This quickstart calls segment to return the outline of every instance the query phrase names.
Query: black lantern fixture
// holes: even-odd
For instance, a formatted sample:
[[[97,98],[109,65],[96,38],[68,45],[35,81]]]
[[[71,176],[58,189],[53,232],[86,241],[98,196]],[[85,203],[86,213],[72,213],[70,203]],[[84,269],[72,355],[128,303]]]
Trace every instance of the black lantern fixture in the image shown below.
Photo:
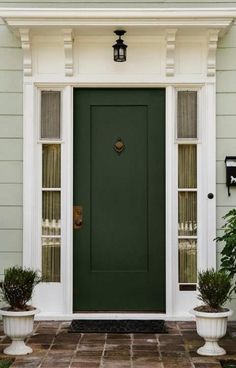
[[[113,45],[114,53],[114,61],[119,62],[125,62],[126,60],[126,53],[127,45],[125,45],[123,40],[120,38],[127,32],[123,30],[117,30],[113,32],[118,36],[119,36],[119,39],[116,40],[116,44]]]

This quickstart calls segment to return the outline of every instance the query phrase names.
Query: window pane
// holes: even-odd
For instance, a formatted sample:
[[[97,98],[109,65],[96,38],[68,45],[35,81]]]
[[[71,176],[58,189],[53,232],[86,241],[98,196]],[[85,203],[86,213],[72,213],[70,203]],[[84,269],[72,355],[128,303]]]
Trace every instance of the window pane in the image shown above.
[[[60,282],[60,239],[56,238],[43,238],[42,241],[42,272],[43,280],[46,282]]]
[[[60,137],[60,92],[58,91],[42,91],[41,94],[41,138],[45,139],[59,139]]]
[[[44,144],[42,147],[42,179],[43,183],[42,183],[44,188],[60,188],[61,184],[61,147],[60,145],[50,144]]]
[[[179,188],[196,188],[197,186],[197,154],[196,145],[179,145],[178,148],[178,184]]]
[[[49,192],[43,192],[42,201],[42,234],[45,235],[60,235],[61,231],[60,227],[60,216],[61,218],[60,209],[60,192],[53,192],[47,191]]]
[[[180,236],[196,236],[197,234],[197,193],[195,192],[179,192],[178,195],[178,232]]]
[[[177,135],[178,138],[197,138],[197,92],[195,91],[179,91],[178,94],[178,104]]]
[[[179,239],[179,283],[196,283],[197,281],[197,245],[196,240],[181,239],[180,241]]]

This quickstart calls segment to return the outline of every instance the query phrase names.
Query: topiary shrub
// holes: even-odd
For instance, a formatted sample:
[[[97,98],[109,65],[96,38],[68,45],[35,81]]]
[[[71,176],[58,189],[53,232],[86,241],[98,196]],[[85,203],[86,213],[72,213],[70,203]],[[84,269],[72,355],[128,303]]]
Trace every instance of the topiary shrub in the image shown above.
[[[28,310],[31,308],[26,304],[32,297],[33,291],[35,286],[41,281],[41,277],[39,276],[38,272],[31,269],[23,269],[22,267],[14,266],[16,267],[9,268],[5,270],[4,281],[0,282],[0,287],[2,294],[4,302],[5,301],[10,305],[9,309],[14,311],[23,310]]]
[[[198,299],[202,301],[205,305],[195,308],[195,310],[209,312],[221,312],[225,310],[225,308],[221,308],[230,297],[231,281],[230,276],[225,272],[221,270],[216,272],[213,268],[198,273],[198,288],[199,294]]]

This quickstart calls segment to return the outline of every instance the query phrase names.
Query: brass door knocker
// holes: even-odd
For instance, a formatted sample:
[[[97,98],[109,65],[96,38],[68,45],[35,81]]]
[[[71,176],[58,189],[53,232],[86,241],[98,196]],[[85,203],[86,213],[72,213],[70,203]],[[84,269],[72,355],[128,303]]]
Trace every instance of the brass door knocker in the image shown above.
[[[121,138],[118,138],[116,142],[113,147],[114,149],[118,154],[119,155],[124,151],[125,147],[125,145]]]

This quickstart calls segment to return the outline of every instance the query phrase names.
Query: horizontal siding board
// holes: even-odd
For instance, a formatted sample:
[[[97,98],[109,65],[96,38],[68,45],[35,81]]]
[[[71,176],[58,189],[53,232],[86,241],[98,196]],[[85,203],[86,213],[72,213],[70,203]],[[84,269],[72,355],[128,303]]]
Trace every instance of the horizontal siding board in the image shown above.
[[[232,137],[236,139],[236,116],[217,116],[217,123],[216,127],[217,131],[217,138],[232,138]]]
[[[16,265],[22,265],[22,253],[20,252],[1,252],[0,255],[0,274],[3,275],[5,269]]]
[[[0,138],[22,138],[23,136],[23,118],[22,116],[14,115],[13,116],[7,115],[0,115]]]
[[[0,206],[0,229],[22,229],[22,222],[23,212],[22,207],[17,207],[11,206],[13,207],[5,206]]]
[[[0,71],[0,92],[23,92],[23,72],[21,71]]]
[[[218,48],[232,47],[236,47],[236,25],[234,24],[224,36],[225,37],[220,38],[218,44]]]
[[[0,48],[0,70],[22,70],[23,66],[23,58],[22,49],[20,48],[10,48],[4,47],[6,48]]]
[[[19,161],[0,161],[0,183],[23,183],[23,162]]]
[[[216,107],[217,115],[236,115],[236,93],[218,93],[216,97]]]
[[[8,230],[1,230],[0,228],[0,255],[2,251],[3,252],[22,252],[23,232],[22,230],[12,230],[14,229]]]
[[[235,293],[232,294],[232,299],[225,304],[225,307],[227,307],[233,310],[234,312],[235,313],[231,316],[229,318],[230,321],[235,321],[235,317],[236,305],[236,300]]]
[[[216,247],[217,253],[220,253],[222,250],[224,246],[224,242],[216,242]],[[224,232],[223,232],[222,228],[221,230],[217,230],[217,236],[222,236]]]
[[[218,206],[232,206],[236,207],[236,187],[231,187],[230,190],[231,194],[232,195],[228,196],[228,189],[226,185],[227,184],[217,184],[217,202]]]
[[[21,93],[0,93],[0,115],[22,115],[23,111],[23,94]]]
[[[222,138],[223,139],[217,139],[216,143],[217,149],[217,160],[219,160],[224,161],[226,156],[235,156],[236,154],[236,142],[234,138],[230,139],[226,139]]]
[[[23,155],[22,150],[23,152],[23,140],[21,139],[0,139],[0,161],[7,161],[7,160],[11,161],[15,161],[19,160],[22,161]]]
[[[0,206],[13,206],[11,205],[16,206],[22,205],[22,201],[23,201],[22,197],[23,195],[22,190],[23,192],[22,184],[0,184]]]
[[[20,48],[21,46],[20,40],[14,35],[6,25],[2,23],[1,25],[0,23],[0,47],[15,47]],[[1,17],[0,20],[1,22]]]
[[[235,70],[236,68],[236,48],[220,48],[222,49],[217,49],[216,58],[216,66],[217,70]]]
[[[216,180],[217,184],[225,184],[226,182],[226,171],[225,162],[223,161],[217,161],[216,166]]]
[[[216,88],[217,92],[225,93],[234,92],[235,94],[236,90],[236,70],[234,71],[218,71],[217,73],[217,77]]]

